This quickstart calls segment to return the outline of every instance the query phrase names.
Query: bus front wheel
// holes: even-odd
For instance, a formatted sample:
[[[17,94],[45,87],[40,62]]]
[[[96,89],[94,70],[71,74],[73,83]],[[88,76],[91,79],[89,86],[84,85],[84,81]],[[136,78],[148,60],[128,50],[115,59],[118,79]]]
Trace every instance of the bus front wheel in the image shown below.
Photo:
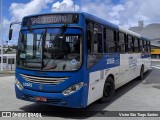
[[[111,100],[115,92],[115,86],[113,78],[110,76],[108,76],[105,82],[103,92],[103,96],[100,100],[100,102],[105,103],[103,102],[107,102]]]

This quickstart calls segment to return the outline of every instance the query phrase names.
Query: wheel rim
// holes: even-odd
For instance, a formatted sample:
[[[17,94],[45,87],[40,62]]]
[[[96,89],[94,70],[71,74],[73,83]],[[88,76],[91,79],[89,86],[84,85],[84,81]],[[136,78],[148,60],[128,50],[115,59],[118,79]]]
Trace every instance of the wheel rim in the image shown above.
[[[104,95],[107,96],[111,95],[112,90],[112,86],[108,83],[106,83],[105,86],[104,91]]]

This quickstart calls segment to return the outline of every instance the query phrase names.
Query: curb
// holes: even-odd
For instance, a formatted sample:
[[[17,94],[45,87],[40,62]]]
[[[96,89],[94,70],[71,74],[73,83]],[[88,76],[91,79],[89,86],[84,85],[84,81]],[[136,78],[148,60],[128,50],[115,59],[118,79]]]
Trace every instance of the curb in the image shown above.
[[[0,71],[0,74],[15,74],[15,71]]]

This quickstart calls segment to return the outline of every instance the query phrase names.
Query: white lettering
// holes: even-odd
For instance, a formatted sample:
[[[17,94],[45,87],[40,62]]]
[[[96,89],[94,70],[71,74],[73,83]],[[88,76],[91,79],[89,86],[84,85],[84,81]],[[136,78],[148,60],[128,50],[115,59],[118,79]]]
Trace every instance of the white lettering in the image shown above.
[[[119,113],[119,116],[122,117],[129,117],[129,114],[127,113]]]
[[[114,64],[115,63],[115,59],[113,58],[109,58],[111,59],[107,59],[107,64]]]
[[[47,15],[49,16],[41,16],[34,18],[35,17],[31,18],[31,24],[40,24],[55,23],[65,23],[73,21],[72,20],[72,18],[70,17],[68,17],[64,15],[65,16],[57,15],[51,16]]]
[[[23,86],[30,87],[32,87],[32,83],[27,83],[23,82]]]
[[[147,113],[147,116],[152,117],[157,117],[158,115],[159,114],[151,113]]]
[[[146,114],[144,113],[145,114],[139,113],[137,113],[138,117],[146,117]]]

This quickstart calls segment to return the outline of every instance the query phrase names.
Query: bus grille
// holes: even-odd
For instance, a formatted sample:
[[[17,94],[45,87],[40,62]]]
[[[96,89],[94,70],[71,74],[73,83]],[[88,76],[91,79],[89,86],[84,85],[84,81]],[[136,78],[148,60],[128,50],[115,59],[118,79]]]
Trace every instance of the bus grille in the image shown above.
[[[40,77],[30,76],[22,74],[20,74],[24,79],[30,82],[44,84],[50,84],[54,85],[59,84],[62,82],[64,82],[67,78],[68,80],[68,77],[58,78],[54,78]]]

